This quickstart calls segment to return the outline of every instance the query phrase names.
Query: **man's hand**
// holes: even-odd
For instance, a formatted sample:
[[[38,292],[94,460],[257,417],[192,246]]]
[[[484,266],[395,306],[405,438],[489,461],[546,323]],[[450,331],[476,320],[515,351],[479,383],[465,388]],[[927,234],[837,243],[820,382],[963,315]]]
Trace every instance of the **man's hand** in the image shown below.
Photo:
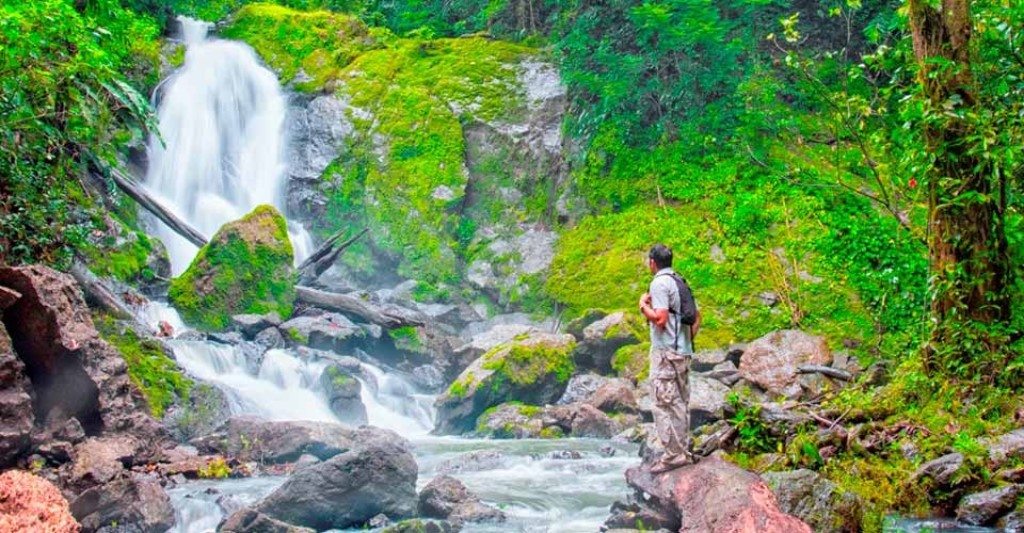
[[[639,302],[639,306],[642,310],[645,306],[646,307],[651,305],[652,298],[650,293],[644,293],[640,298]]]

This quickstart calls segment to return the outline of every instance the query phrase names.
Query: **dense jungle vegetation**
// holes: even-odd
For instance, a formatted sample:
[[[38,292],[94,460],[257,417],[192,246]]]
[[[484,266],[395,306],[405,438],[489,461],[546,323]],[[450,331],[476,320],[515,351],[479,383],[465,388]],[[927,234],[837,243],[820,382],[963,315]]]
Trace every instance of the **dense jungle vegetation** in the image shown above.
[[[108,195],[95,194],[104,167],[141,148],[155,121],[147,96],[170,66],[161,64],[162,40],[176,14],[230,21],[225,34],[249,42],[288,81],[301,67],[311,77],[296,89],[317,92],[333,86],[354,60],[365,70],[403,75],[410,86],[463,75],[459,60],[480,59],[479,69],[494,69],[501,58],[537,52],[558,65],[572,104],[563,130],[572,142],[571,185],[584,213],[578,220],[559,220],[540,207],[531,212],[562,232],[551,273],[515,303],[533,312],[580,314],[594,307],[631,309],[644,281],[640,255],[654,240],[668,243],[708,312],[705,347],[749,340],[775,328],[798,327],[825,334],[835,346],[845,346],[864,362],[885,361],[893,376],[884,388],[852,387],[830,402],[845,415],[913,429],[924,456],[955,448],[972,459],[961,490],[990,479],[975,439],[1010,425],[1024,384],[1024,285],[1024,204],[1024,5],[1014,0],[944,0],[874,0],[291,0],[247,6],[245,0],[4,0],[0,19],[0,263],[44,262],[66,269],[77,254],[101,271],[131,281],[151,246],[135,218],[135,207],[108,183]],[[849,451],[823,470],[871,502],[873,526],[889,508],[916,511],[943,504],[902,484],[917,465],[898,450]],[[450,233],[441,238],[428,227],[399,228],[394,246],[411,246],[437,286],[457,284],[459,258],[436,251],[469,240],[474,229],[437,212],[429,222]],[[386,184],[425,174],[412,157],[382,174],[355,168]],[[393,133],[409,128],[401,93],[384,120]],[[746,433],[750,453],[782,447],[753,426]],[[441,162],[462,155],[457,145],[417,146]],[[782,302],[775,310],[748,304],[761,291],[774,291]],[[799,442],[782,451],[815,468],[822,465]],[[500,116],[511,96],[497,91],[482,112]],[[354,82],[354,95],[385,91],[371,78]],[[441,60],[417,62],[429,45],[445,49]],[[334,207],[344,212],[352,197],[341,195]],[[409,107],[408,112],[436,113],[428,107]],[[371,215],[401,220],[404,212]],[[435,175],[438,184],[458,177]],[[301,63],[315,56],[317,69]]]

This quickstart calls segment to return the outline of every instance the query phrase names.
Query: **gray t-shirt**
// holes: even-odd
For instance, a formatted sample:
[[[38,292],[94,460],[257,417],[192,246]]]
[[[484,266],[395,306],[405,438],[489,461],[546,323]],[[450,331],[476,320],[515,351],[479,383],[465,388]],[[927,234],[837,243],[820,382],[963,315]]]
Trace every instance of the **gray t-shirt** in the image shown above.
[[[668,320],[664,328],[657,327],[654,323],[650,323],[651,349],[674,348],[679,318],[677,314],[670,311],[672,310],[679,311],[679,293],[677,285],[669,274],[674,273],[670,267],[658,271],[648,287],[651,295],[651,307],[656,310],[661,309],[670,309]],[[690,327],[684,325],[678,329],[680,336],[678,346],[678,353],[693,353]]]

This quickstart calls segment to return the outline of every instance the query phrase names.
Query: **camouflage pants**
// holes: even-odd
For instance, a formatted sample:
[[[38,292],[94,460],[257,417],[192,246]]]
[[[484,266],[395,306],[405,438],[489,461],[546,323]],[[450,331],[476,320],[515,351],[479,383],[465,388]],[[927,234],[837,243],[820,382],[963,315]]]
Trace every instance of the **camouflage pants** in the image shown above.
[[[664,349],[652,348],[650,355],[650,381],[653,415],[656,435],[665,451],[664,460],[673,460],[681,456],[690,456],[691,437],[688,405],[689,401],[689,389],[688,376],[691,358],[691,354],[678,354],[670,348]]]

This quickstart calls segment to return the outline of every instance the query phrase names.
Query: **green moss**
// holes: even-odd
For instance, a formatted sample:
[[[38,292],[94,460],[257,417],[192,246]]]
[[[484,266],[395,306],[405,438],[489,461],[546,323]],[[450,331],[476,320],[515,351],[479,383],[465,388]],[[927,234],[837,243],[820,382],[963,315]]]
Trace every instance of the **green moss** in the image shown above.
[[[222,329],[229,324],[231,315],[242,313],[261,314],[276,312],[283,318],[290,317],[295,296],[295,272],[292,266],[293,254],[284,218],[271,206],[260,206],[238,221],[227,224],[201,249],[186,272],[171,281],[168,295],[185,320],[197,327],[210,330]]]
[[[149,267],[149,261],[153,250],[153,246],[149,238],[143,232],[129,232],[129,238],[120,244],[110,243],[96,247],[90,247],[85,249],[89,267],[95,274],[102,276],[109,276],[125,282],[133,282],[152,279],[154,274]]]
[[[538,418],[543,412],[543,408],[538,406],[525,404],[517,401],[510,401],[487,409],[477,418],[476,431],[478,435],[494,438],[516,438],[540,436],[545,432],[539,426]],[[499,428],[493,428],[489,426],[490,418],[500,410],[505,410],[513,407],[515,414],[525,419],[521,422],[508,421]]]
[[[560,384],[568,381],[575,369],[572,352],[575,347],[575,341],[556,344],[552,344],[543,339],[536,341],[532,339],[516,339],[511,344],[498,346],[484,355],[483,368],[494,371],[493,379],[496,385],[504,381],[521,386],[527,386],[539,382],[543,376],[553,375]]]
[[[235,14],[223,32],[225,37],[244,41],[251,45],[269,65],[277,71],[283,81],[292,81],[301,70],[310,79],[296,83],[297,89],[310,91],[322,89],[327,82],[338,78],[340,71],[364,51],[379,46],[367,27],[354,16],[325,11],[299,11],[276,5],[263,3],[245,5]]]
[[[423,343],[420,337],[418,329],[414,326],[404,326],[399,328],[388,330],[388,335],[394,342],[396,347],[402,350],[413,352],[419,352],[424,348]]]
[[[308,339],[296,328],[293,327],[288,329],[286,332],[289,338],[295,342],[299,344],[308,344]]]
[[[637,381],[641,381],[647,378],[649,371],[649,359],[648,355],[650,348],[650,343],[646,342],[641,344],[624,346],[618,349],[613,356],[611,363],[613,369],[618,376],[623,377]]]
[[[733,236],[714,221],[716,214],[697,202],[676,207],[641,206],[620,213],[588,217],[560,237],[547,286],[548,293],[576,314],[595,307],[633,309],[638,295],[646,291],[651,278],[644,261],[647,249],[654,243],[663,242],[673,248],[675,268],[689,281],[702,311],[703,321],[697,343],[698,349],[726,346],[736,342],[752,340],[774,330],[796,326],[809,331],[826,335],[832,345],[837,347],[845,338],[868,342],[875,334],[872,319],[841,272],[833,270],[801,239],[814,230],[812,222],[790,212],[794,227],[761,232],[755,235]],[[785,296],[783,303],[773,307],[765,306],[756,296],[768,290]],[[726,258],[718,262],[711,260],[711,246],[719,244]],[[815,273],[819,279],[808,280],[798,272]]]
[[[127,365],[130,379],[141,391],[148,402],[152,415],[160,419],[171,405],[187,399],[194,383],[182,374],[174,361],[164,350],[158,341],[141,338],[131,329],[121,328],[109,317],[97,317],[96,324],[103,338],[120,352]]]
[[[539,437],[543,439],[553,439],[564,438],[565,434],[563,430],[558,426],[549,426],[544,428],[540,432]]]
[[[327,369],[328,376],[331,380],[331,382],[335,387],[342,388],[349,386],[355,379],[355,378],[347,374],[336,366],[332,366]]]
[[[449,387],[447,391],[448,395],[455,398],[463,398],[468,392],[471,386],[475,385],[475,378],[473,373],[468,373],[466,376],[453,382]]]
[[[179,44],[174,47],[172,54],[168,58],[169,64],[174,68],[179,68],[184,64],[186,48],[184,44]]]

